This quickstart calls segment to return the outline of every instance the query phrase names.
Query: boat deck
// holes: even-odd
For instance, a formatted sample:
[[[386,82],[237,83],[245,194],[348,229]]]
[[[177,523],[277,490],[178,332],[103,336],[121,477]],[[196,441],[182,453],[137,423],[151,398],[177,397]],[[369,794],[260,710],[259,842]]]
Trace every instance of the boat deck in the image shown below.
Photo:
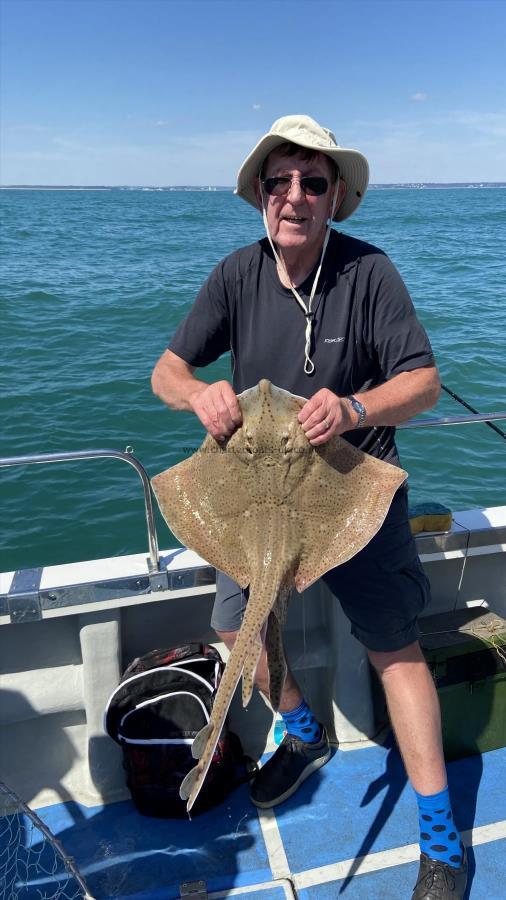
[[[0,574],[0,727],[0,779],[35,809],[82,873],[95,900],[198,900],[247,895],[250,899],[325,900],[340,897],[368,900],[409,900],[418,870],[418,827],[416,803],[391,737],[381,744],[365,740],[383,719],[383,703],[378,710],[363,648],[352,637],[338,605],[317,585],[290,606],[285,632],[288,657],[314,712],[343,743],[326,766],[305,782],[295,796],[272,811],[259,812],[249,801],[247,786],[240,787],[219,807],[190,821],[149,819],[140,815],[128,799],[97,806],[100,797],[125,798],[119,748],[103,732],[103,712],[127,662],[157,646],[176,646],[192,641],[212,642],[215,637],[209,626],[214,587],[207,564],[180,548],[162,554],[160,574],[148,573],[145,554]],[[431,615],[487,610],[506,619],[506,506],[455,513],[451,532],[417,536],[418,550],[432,584]],[[468,896],[474,900],[506,899],[506,747],[449,763],[449,778],[456,822],[469,849],[470,876]],[[82,895],[59,889],[64,879],[44,872],[41,832],[22,829],[16,816],[0,819],[0,900],[68,900]],[[229,710],[231,727],[242,735],[245,750],[255,757],[272,745],[271,709],[254,699],[246,711],[239,702]],[[460,733],[484,728],[492,715],[490,697],[473,691],[479,711],[473,724],[464,715],[452,727]],[[23,852],[27,847],[35,865],[26,881]],[[8,887],[2,885],[2,865],[7,858]],[[202,892],[183,887],[188,882],[203,882]],[[21,846],[20,860],[8,854]],[[502,722],[500,704],[493,713]]]
[[[292,798],[274,810],[259,811],[249,803],[247,785],[240,786],[221,806],[190,821],[150,819],[139,815],[130,800],[91,809],[68,803],[39,809],[38,813],[74,859],[95,900],[114,898],[137,900],[176,900],[185,894],[184,882],[204,881],[208,898],[247,896],[251,900],[294,898],[301,900],[330,900],[342,896],[348,900],[396,900],[409,897],[418,872],[418,830],[416,804],[396,747],[389,735],[384,744],[335,752],[327,765],[309,778]],[[448,768],[455,818],[468,848],[470,872],[468,898],[500,900],[506,896],[506,748],[450,762]]]

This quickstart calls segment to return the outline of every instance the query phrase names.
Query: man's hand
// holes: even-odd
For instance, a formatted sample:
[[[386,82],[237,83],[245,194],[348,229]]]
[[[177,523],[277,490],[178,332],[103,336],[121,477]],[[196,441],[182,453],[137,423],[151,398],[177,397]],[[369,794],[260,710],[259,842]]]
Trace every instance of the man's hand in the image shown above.
[[[425,366],[417,369],[399,373],[380,385],[355,395],[364,405],[367,413],[365,427],[380,426],[394,427],[423,411],[434,406],[438,399],[440,391],[439,375],[435,366]],[[326,443],[331,437],[354,429],[358,423],[358,415],[344,397],[339,397],[327,389],[320,389],[301,409],[298,418],[311,444],[315,446]]]
[[[226,380],[210,384],[197,379],[193,374],[194,368],[171,351],[167,349],[156,365],[152,377],[153,392],[171,408],[194,412],[208,432],[221,444],[242,425],[242,416],[237,397],[231,385]]]
[[[226,381],[220,381],[206,386],[200,381],[198,389],[187,398],[191,408],[208,432],[220,444],[232,435],[242,424],[242,416],[237,397],[231,385]]]
[[[314,447],[326,443],[332,437],[354,429],[357,423],[358,417],[347,400],[336,395],[328,389],[324,388],[315,393],[305,404],[299,412],[298,419],[309,441]]]

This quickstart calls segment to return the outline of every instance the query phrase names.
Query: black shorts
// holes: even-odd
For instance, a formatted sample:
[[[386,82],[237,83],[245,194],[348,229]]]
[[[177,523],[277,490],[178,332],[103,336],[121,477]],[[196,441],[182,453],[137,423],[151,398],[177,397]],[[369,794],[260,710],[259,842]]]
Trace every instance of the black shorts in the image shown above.
[[[322,579],[340,603],[351,624],[351,632],[368,649],[387,652],[400,649],[416,641],[419,635],[417,619],[430,600],[430,586],[418,557],[408,518],[406,487],[401,487],[394,496],[390,509],[380,530],[364,549],[347,562],[325,574]],[[211,620],[212,627],[217,631],[239,631],[248,594],[223,573],[217,571],[217,592]]]

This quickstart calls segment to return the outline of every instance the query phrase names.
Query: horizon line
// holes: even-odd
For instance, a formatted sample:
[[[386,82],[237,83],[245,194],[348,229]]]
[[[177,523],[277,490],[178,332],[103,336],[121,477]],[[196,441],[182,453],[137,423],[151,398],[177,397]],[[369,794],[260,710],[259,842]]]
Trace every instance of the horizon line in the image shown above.
[[[26,189],[35,188],[58,189],[100,189],[104,190],[125,189],[142,189],[166,191],[170,190],[193,189],[205,192],[216,190],[229,191],[235,191],[235,187],[231,185],[211,184],[191,184],[187,183],[173,184],[128,184],[124,183],[114,184],[94,184],[90,185],[69,183],[63,184],[46,184],[40,183],[20,183],[0,184],[0,189]],[[414,180],[402,182],[371,182],[367,188],[396,186],[400,187],[439,186],[481,185],[485,186],[506,186],[506,181],[496,181],[478,180],[470,181],[466,180],[450,182],[446,181],[418,181]]]

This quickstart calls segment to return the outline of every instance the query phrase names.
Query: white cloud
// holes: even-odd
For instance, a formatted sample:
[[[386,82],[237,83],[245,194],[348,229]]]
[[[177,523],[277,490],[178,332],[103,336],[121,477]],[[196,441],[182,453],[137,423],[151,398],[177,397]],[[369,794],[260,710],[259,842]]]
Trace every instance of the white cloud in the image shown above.
[[[252,108],[254,109],[252,110],[259,110],[261,108],[261,104],[255,103],[254,103]]]
[[[230,131],[225,132],[203,133],[190,136],[176,135],[163,131],[164,141],[146,145],[114,139],[110,142],[102,142],[85,139],[81,142],[65,135],[53,135],[48,146],[28,147],[6,147],[3,156],[2,184],[138,184],[172,185],[177,184],[203,184],[234,185],[237,169],[260,137],[260,131]]]
[[[449,110],[438,115],[421,118],[358,120],[351,123],[340,143],[359,149],[369,160],[371,167],[371,181],[376,183],[487,181],[505,181],[506,163],[506,114],[468,110]]]
[[[15,131],[2,135],[4,147],[2,174],[2,183],[91,184],[202,184],[233,185],[238,168],[261,136],[261,129],[235,130],[184,135],[171,128],[153,127],[156,121],[151,119],[151,128],[141,129],[129,137],[113,131],[106,140],[100,135],[91,136],[82,129],[66,132],[49,128],[40,134]],[[504,181],[506,169],[506,113],[468,109],[453,109],[431,116],[390,117],[349,121],[338,139],[341,145],[355,147],[365,154],[371,164],[371,182],[461,181]]]
[[[492,138],[506,138],[506,113],[484,113],[462,112],[453,112],[452,119],[455,123],[469,128],[477,132]]]
[[[417,92],[411,96],[411,100],[417,102],[422,102],[428,99],[428,95],[425,93],[421,92]]]
[[[169,126],[170,122],[166,120],[158,120],[153,123],[156,127],[164,127]]]

